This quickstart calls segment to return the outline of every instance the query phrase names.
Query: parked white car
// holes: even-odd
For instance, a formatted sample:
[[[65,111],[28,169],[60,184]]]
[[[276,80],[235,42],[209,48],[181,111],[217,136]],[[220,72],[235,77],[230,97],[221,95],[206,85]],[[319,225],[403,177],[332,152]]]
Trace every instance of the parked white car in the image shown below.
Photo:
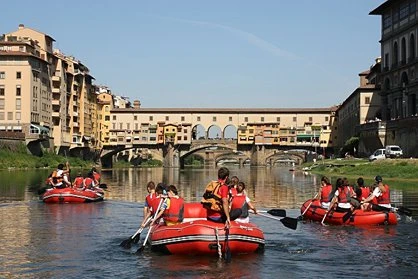
[[[388,158],[398,158],[403,156],[403,152],[401,148],[399,146],[395,145],[387,145],[385,149],[387,159]]]
[[[369,156],[369,161],[373,161],[382,159],[386,159],[386,149],[378,149],[376,150],[375,150],[373,154]]]

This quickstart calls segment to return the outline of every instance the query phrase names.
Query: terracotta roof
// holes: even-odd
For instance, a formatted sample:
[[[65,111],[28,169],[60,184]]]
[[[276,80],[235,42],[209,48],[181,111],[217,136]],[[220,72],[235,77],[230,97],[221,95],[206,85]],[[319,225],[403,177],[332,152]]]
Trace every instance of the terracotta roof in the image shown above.
[[[41,58],[30,53],[25,52],[13,51],[1,51],[0,49],[0,56],[21,56],[32,57],[37,59],[46,63],[49,63]]]

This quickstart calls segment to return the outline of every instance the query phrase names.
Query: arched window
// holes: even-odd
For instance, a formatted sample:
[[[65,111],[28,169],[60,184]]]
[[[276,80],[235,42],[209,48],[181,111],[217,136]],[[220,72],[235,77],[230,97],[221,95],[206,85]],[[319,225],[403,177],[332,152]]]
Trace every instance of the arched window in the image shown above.
[[[397,66],[398,62],[398,45],[396,41],[393,46],[393,56],[392,58],[393,62],[393,66]]]
[[[402,38],[401,43],[401,63],[402,65],[406,64],[406,56],[407,58],[406,51],[406,42],[405,38]]]
[[[409,54],[410,54],[409,57],[411,61],[416,57],[415,41],[415,37],[414,34],[411,34],[410,39]]]
[[[384,89],[386,90],[390,90],[390,79],[388,78],[386,78],[384,84]]]

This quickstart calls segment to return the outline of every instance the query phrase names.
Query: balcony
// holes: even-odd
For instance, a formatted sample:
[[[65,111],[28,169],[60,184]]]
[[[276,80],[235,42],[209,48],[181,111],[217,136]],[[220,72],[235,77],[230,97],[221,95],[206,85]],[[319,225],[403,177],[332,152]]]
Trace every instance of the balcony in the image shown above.
[[[53,111],[52,113],[52,117],[55,117],[59,118],[60,116],[60,112]]]
[[[53,87],[52,89],[52,93],[61,93],[60,88],[57,88]]]
[[[55,82],[61,82],[61,77],[59,76],[54,75],[53,77],[52,75],[52,81]]]
[[[79,127],[79,123],[77,122],[73,122],[73,125],[71,126],[75,127]]]
[[[59,107],[60,103],[60,100],[58,99],[52,99],[51,103],[53,104],[51,105],[58,105]]]

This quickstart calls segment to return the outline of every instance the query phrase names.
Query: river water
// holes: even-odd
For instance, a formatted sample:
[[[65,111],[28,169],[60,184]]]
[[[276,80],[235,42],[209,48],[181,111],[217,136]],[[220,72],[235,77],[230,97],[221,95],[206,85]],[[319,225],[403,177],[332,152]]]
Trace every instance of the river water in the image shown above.
[[[418,268],[418,226],[414,219],[402,218],[397,226],[355,227],[323,226],[317,223],[299,222],[297,230],[286,228],[278,221],[259,216],[252,216],[251,221],[263,229],[266,241],[265,253],[233,256],[232,262],[227,264],[215,257],[186,257],[157,255],[147,249],[140,255],[134,254],[138,246],[126,251],[119,246],[120,242],[134,233],[142,220],[142,208],[146,192],[145,185],[150,180],[157,182],[163,181],[178,186],[181,195],[188,201],[199,201],[205,186],[209,180],[216,177],[216,169],[174,169],[151,168],[141,169],[111,170],[102,172],[102,182],[108,185],[105,202],[82,204],[44,204],[38,199],[37,192],[49,170],[25,171],[0,171],[0,278],[137,278],[353,278],[375,277],[388,278],[414,278]],[[303,202],[314,195],[318,189],[319,177],[301,172],[291,172],[288,167],[266,168],[231,168],[231,175],[236,175],[246,183],[248,194],[258,209],[285,208],[289,217],[300,216],[299,208]],[[402,205],[418,211],[418,188],[414,183],[392,182],[391,187],[392,199],[398,206]]]

